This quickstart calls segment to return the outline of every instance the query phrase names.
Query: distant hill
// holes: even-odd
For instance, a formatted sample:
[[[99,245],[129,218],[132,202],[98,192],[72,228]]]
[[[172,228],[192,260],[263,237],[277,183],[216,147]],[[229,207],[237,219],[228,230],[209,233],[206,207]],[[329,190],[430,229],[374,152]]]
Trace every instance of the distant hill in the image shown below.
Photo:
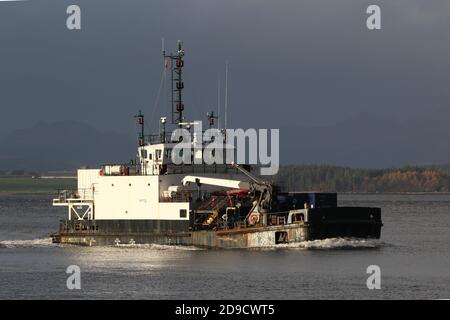
[[[450,108],[436,108],[420,114],[405,115],[402,119],[368,113],[360,113],[332,125],[318,126],[293,125],[280,128],[280,160],[282,165],[328,164],[345,167],[360,168],[384,168],[401,167],[406,165],[450,168],[450,126],[447,121],[450,117]],[[91,126],[77,121],[61,121],[52,123],[40,122],[31,128],[13,131],[4,139],[0,141],[0,170],[54,171],[61,170],[72,170],[82,166],[97,166],[102,163],[127,162],[136,156],[136,137],[113,132],[102,132]]]
[[[450,126],[447,121],[450,117],[450,111],[446,109],[437,109],[423,114],[397,119],[390,117],[365,113],[361,113],[333,125],[325,126],[288,126],[280,129],[280,154],[281,162],[285,164],[330,164],[342,166],[369,168],[379,168],[400,167],[406,165],[432,165],[450,162]]]
[[[113,132],[100,132],[92,126],[77,121],[61,121],[53,123],[38,122],[33,128],[12,131],[4,140],[0,141],[0,169],[7,170],[33,170],[41,172],[56,170],[73,170],[81,166],[97,167],[100,163],[121,162],[127,162],[135,157],[136,147],[136,139],[126,135]]]

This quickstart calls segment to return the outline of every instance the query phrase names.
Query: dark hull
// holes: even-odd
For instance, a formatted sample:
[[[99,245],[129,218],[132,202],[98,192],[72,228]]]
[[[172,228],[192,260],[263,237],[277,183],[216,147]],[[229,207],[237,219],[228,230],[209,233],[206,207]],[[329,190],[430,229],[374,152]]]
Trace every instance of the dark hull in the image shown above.
[[[190,221],[148,220],[67,220],[62,222],[59,232],[53,236],[53,242],[92,246],[97,245],[139,244],[186,245],[210,248],[241,248],[264,247],[280,244],[339,237],[374,238],[380,238],[382,224],[380,208],[348,207],[339,207],[337,208],[330,208],[310,209],[308,222],[302,221],[288,224],[263,226],[236,229],[191,231],[189,227]]]

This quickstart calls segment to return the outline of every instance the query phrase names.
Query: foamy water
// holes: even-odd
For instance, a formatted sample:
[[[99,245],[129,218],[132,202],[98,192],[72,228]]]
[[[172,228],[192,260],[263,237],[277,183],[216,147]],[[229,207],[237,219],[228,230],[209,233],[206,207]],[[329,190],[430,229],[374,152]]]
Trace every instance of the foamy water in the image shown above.
[[[205,249],[193,246],[170,245],[150,244],[119,244],[114,246],[114,247],[119,248],[136,249],[140,249],[161,250],[177,250],[192,251],[205,250]]]
[[[66,244],[57,244],[53,243],[51,238],[38,238],[40,239],[23,240],[19,239],[9,240],[0,240],[0,248],[7,248],[11,249],[16,248],[28,248],[51,247],[64,247],[68,246],[73,247],[81,247],[81,246]],[[167,245],[151,244],[118,244],[120,245],[108,246],[104,246],[107,248],[141,249],[156,250],[180,250],[189,251],[206,250],[204,249],[192,246]],[[95,247],[101,247],[100,245]]]
[[[0,241],[0,248],[29,248],[44,247],[57,246],[57,244],[52,243],[52,239],[50,238],[40,238],[42,239],[22,240],[4,240]]]
[[[330,238],[328,239],[307,241],[285,244],[280,244],[263,247],[259,249],[271,249],[269,250],[284,249],[324,250],[343,249],[362,249],[377,248],[387,244],[377,239],[340,238]],[[49,247],[61,247],[65,245],[53,244],[51,238],[40,238],[42,239],[22,240],[4,240],[0,241],[0,248],[26,248]],[[191,246],[171,245],[149,244],[121,244],[113,246],[108,246],[108,247],[132,249],[165,250],[177,250],[190,251],[207,250],[207,249]],[[259,248],[250,248],[254,250]]]
[[[347,238],[331,238],[327,239],[306,241],[295,243],[283,244],[275,245],[280,248],[305,249],[327,250],[334,249],[354,249],[377,248],[383,245],[384,243],[377,239],[369,239]]]
[[[294,243],[270,245],[259,248],[248,248],[252,250],[257,249],[268,249],[272,250],[281,249],[285,250],[288,249],[322,250],[345,249],[365,249],[378,248],[387,244],[377,239],[346,238],[329,238],[329,239],[305,241]],[[150,244],[120,244],[114,247],[123,248],[150,249],[155,250],[185,250],[189,251],[206,250],[206,249],[193,246],[168,245]]]

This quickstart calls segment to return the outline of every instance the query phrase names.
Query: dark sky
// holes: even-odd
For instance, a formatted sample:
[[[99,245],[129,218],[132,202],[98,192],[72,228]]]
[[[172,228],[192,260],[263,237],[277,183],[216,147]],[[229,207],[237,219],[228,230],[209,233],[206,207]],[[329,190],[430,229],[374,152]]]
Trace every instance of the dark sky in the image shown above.
[[[225,60],[229,60],[229,127],[253,127],[276,128],[288,125],[325,125],[346,119],[361,112],[401,118],[408,114],[421,113],[447,107],[450,95],[450,0],[424,0],[369,1],[353,0],[154,0],[90,0],[86,1],[31,0],[24,2],[0,2],[0,139],[13,129],[30,127],[39,121],[78,120],[94,125],[100,129],[134,134],[133,116],[141,108],[150,119],[162,73],[161,38],[165,37],[166,49],[174,48],[178,38],[184,41],[186,53],[186,109],[191,119],[203,119],[206,112],[217,105],[217,78],[220,73],[223,81]],[[369,4],[379,4],[382,11],[382,30],[370,31],[365,27],[366,9]],[[66,30],[66,9],[69,4],[79,4],[82,11],[82,31]],[[154,114],[153,122],[170,107],[160,105]]]

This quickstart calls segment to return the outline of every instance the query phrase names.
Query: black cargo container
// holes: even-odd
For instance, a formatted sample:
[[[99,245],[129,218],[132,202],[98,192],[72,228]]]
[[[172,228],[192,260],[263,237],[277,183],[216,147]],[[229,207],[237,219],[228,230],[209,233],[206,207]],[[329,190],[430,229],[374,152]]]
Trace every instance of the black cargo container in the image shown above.
[[[285,211],[297,209],[301,209],[305,208],[305,205],[311,208],[333,208],[337,207],[337,193],[308,192],[291,192],[287,193],[279,193],[276,199],[277,203],[277,207],[279,211]]]

